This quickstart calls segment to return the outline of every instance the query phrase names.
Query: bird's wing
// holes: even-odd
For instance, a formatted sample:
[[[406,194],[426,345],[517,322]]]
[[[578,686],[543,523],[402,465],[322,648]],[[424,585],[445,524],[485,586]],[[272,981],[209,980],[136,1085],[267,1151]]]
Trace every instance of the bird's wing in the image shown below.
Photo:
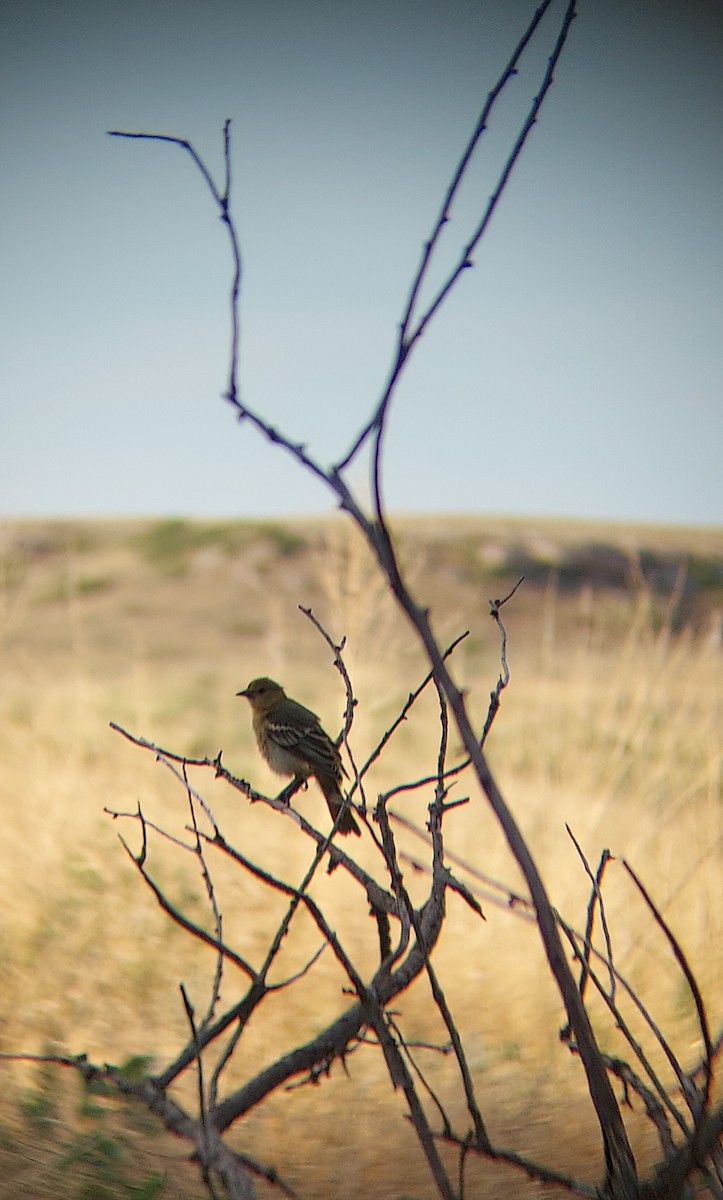
[[[267,730],[269,736],[277,745],[290,752],[299,755],[308,765],[313,773],[319,771],[335,779],[339,779],[343,770],[338,750],[321,726],[318,717],[312,712],[294,701],[293,712],[288,711],[288,719],[285,714],[269,714]]]
[[[304,741],[304,752],[313,769],[331,777],[338,781],[341,777],[343,769],[338,749],[331,740],[318,722],[315,726],[309,728],[307,736]]]

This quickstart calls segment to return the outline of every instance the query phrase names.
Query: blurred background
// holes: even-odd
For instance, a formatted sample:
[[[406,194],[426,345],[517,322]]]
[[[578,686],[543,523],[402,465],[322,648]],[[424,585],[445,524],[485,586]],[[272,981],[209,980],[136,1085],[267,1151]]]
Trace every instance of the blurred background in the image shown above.
[[[261,790],[278,790],[253,746],[248,708],[234,694],[257,674],[276,676],[336,734],[346,699],[328,647],[298,606],[309,607],[344,649],[358,702],[350,745],[365,762],[428,669],[366,551],[318,483],[235,419],[222,398],[228,370],[230,260],[224,230],[191,160],[175,146],[107,138],[109,128],[187,136],[221,181],[223,120],[232,119],[233,205],[243,251],[241,378],[244,400],[327,463],[346,452],[383,388],[408,289],[445,188],[480,109],[534,10],[529,3],[171,3],[6,2],[0,20],[0,257],[0,723],[2,1051],[81,1053],[137,1071],[169,1060],[188,1036],[180,980],[201,1012],[210,995],[214,958],[167,921],[116,836],[137,847],[137,804],[160,831],[151,836],[149,868],[177,907],[205,926],[212,922],[198,862],[186,849],[187,793],[155,757],[108,728],[110,722],[183,756],[214,757]],[[581,6],[544,109],[474,263],[416,350],[394,403],[386,446],[385,490],[404,568],[443,645],[469,630],[451,661],[480,730],[500,671],[500,643],[487,604],[526,578],[504,611],[512,676],[488,744],[491,764],[564,918],[582,928],[590,885],[564,826],[568,823],[593,866],[604,848],[631,860],[679,937],[719,1029],[723,972],[720,892],[723,537],[721,526],[721,7],[717,3]],[[494,1140],[594,1183],[601,1175],[600,1150],[577,1064],[557,1038],[563,1017],[533,926],[489,897],[479,872],[514,890],[523,886],[482,796],[463,772],[445,837],[459,874],[484,905],[486,922],[455,902],[435,954]],[[136,1108],[83,1092],[57,1069],[2,1065],[0,1194],[36,1198],[194,1196],[195,1181],[182,1149]],[[425,1169],[379,1058],[367,1047],[318,1087],[280,1093],[239,1126],[238,1146],[278,1168],[301,1195],[391,1199],[432,1194]],[[618,968],[646,1001],[687,1069],[703,1049],[690,993],[616,860],[608,867],[606,894]],[[433,265],[428,300],[467,239],[539,85],[563,10],[553,4],[496,112]],[[306,979],[268,1005],[248,1029],[228,1086],[320,1027],[350,1001],[328,952]],[[292,820],[243,798],[201,766],[191,776],[229,841],[290,882],[303,878],[311,850]],[[217,855],[210,864],[230,944],[258,965],[279,919],[278,900]],[[424,695],[370,774],[367,797],[435,771],[439,736],[436,696]],[[379,953],[365,895],[339,871],[314,881],[314,895],[365,975]],[[425,893],[427,787],[397,797],[397,834],[414,897]],[[433,1044],[445,1040],[421,981],[399,1004],[405,1036]],[[463,1127],[454,1071],[445,1055],[422,1051],[425,1073]],[[285,944],[279,974],[293,974],[318,948],[318,933],[300,917]],[[507,1168],[470,1165],[469,1195],[490,1197],[511,1186]],[[293,804],[322,830],[329,815],[313,784]],[[638,1114],[626,1113],[641,1165],[657,1151]],[[603,1005],[591,1009],[604,1050],[622,1048]],[[667,1083],[670,1069],[632,1012],[630,1018]],[[369,871],[380,867],[368,833],[354,849]],[[244,981],[228,969],[221,1004],[237,1000]],[[515,1196],[561,1193],[515,1177]],[[366,467],[359,461],[349,479],[364,495]],[[194,1079],[178,1095],[193,1104]]]
[[[332,497],[246,429],[232,430],[233,415],[219,398],[227,384],[229,256],[224,229],[188,156],[174,146],[113,140],[108,129],[166,133],[189,139],[221,181],[223,121],[232,119],[233,207],[243,253],[241,380],[244,400],[328,462],[342,456],[382,391],[410,282],[448,182],[482,106],[536,8],[528,0],[367,3],[214,0],[210,3],[6,0],[0,42],[0,208],[1,513],[259,515],[328,512]],[[723,230],[722,225],[723,13],[717,0],[612,2],[581,6],[541,115],[484,241],[449,304],[418,347],[397,398],[387,442],[386,500],[394,511],[502,512],[718,524],[721,510]],[[444,277],[480,214],[543,75],[564,7],[553,3],[497,106],[434,263],[431,285]]]

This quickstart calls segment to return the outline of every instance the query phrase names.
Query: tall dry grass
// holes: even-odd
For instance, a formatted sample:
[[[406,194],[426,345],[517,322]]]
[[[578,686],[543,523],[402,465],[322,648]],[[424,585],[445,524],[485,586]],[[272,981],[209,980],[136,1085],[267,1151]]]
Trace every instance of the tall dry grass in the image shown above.
[[[339,523],[215,527],[67,522],[6,525],[2,603],[2,739],[0,746],[2,949],[2,1050],[39,1051],[50,1045],[117,1063],[139,1053],[163,1060],[188,1032],[177,989],[182,979],[201,1010],[209,994],[213,960],[165,919],[116,839],[120,831],[132,842],[138,831],[109,819],[103,808],[132,811],[140,800],[148,817],[180,834],[189,816],[183,790],[162,767],[108,728],[110,719],[177,753],[223,755],[226,765],[262,790],[279,787],[257,758],[239,688],[261,672],[277,676],[333,729],[338,728],[345,698],[325,645],[296,606],[309,604],[335,637],[347,635],[346,659],[359,701],[351,745],[361,763],[426,670],[419,650],[377,579],[364,548]],[[683,943],[718,1025],[723,1017],[723,906],[721,902],[721,648],[708,629],[679,622],[673,598],[657,597],[640,581],[629,589],[556,586],[553,570],[506,610],[512,679],[488,745],[492,767],[541,865],[554,903],[570,922],[582,928],[590,888],[564,824],[568,823],[593,865],[604,846],[631,861]],[[580,1103],[579,1069],[557,1042],[563,1016],[533,927],[513,912],[486,903],[483,923],[460,901],[452,904],[435,960],[447,985],[495,1138],[529,1153],[559,1139],[546,1121],[555,1104],[581,1130],[579,1140],[563,1139],[562,1159],[588,1159],[591,1179],[598,1168],[595,1130]],[[347,1196],[429,1195],[426,1178],[378,1059],[370,1052],[321,1087],[279,1096],[244,1125],[243,1146],[289,1170],[302,1194]],[[505,587],[478,552],[491,530],[480,522],[445,540],[438,528],[401,530],[408,562],[445,638],[470,628],[455,666],[481,724],[499,669],[499,644],[484,602]],[[665,944],[618,863],[612,863],[605,888],[618,969],[646,999],[687,1063],[702,1048],[691,1002]],[[309,864],[309,845],[283,816],[247,803],[203,771],[192,774],[228,839],[294,883]],[[341,976],[325,954],[314,973],[250,1026],[237,1068],[243,1074],[313,1032],[343,1003]],[[447,846],[461,861],[518,889],[521,883],[484,801],[463,774],[455,792],[470,799],[448,819]],[[224,861],[211,861],[228,940],[257,963],[282,909]],[[438,735],[434,693],[423,698],[371,774],[368,796],[435,769]],[[376,932],[357,886],[337,872],[316,882],[314,893],[364,972],[374,970]],[[208,919],[203,884],[194,858],[155,838],[148,862],[170,896],[196,919]],[[38,1080],[31,1069],[3,1067],[8,1086],[2,1115],[29,1162],[37,1148],[18,1114]],[[421,980],[400,1003],[407,1037],[435,1041],[441,1033]],[[289,937],[279,972],[292,974],[316,945],[314,929],[301,917]],[[395,798],[393,808],[423,829],[430,794],[424,789]],[[446,1058],[430,1053],[425,1069],[448,1099],[454,1074]],[[312,786],[294,802],[326,829],[326,808]],[[410,861],[425,859],[420,840],[400,829],[399,840]],[[600,1006],[593,1007],[607,1049],[617,1044]],[[222,997],[230,1004],[243,982],[227,970]],[[581,536],[553,525],[543,531],[548,543]],[[410,865],[407,883],[420,896],[427,880]],[[495,1176],[477,1168],[479,1196]],[[375,859],[366,839],[358,851],[371,867]],[[25,1194],[43,1195],[43,1171]],[[461,865],[458,872],[474,888],[481,885]],[[496,538],[520,538],[519,524]]]

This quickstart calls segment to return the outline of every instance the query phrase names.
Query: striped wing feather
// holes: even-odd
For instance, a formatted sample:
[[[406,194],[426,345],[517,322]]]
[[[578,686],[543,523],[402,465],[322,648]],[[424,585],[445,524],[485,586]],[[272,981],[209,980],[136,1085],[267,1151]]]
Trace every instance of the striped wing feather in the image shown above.
[[[299,753],[309,765],[312,773],[320,772],[336,780],[341,780],[343,769],[338,750],[322,727],[317,716],[302,705],[292,702],[294,706],[293,723],[270,719],[267,728],[268,736],[280,747],[292,753]]]

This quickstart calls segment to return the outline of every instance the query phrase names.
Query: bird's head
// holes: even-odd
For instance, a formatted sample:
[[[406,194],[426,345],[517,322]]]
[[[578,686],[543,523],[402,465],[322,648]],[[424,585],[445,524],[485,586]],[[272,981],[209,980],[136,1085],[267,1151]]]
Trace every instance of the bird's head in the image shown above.
[[[276,682],[266,677],[262,677],[253,680],[248,684],[247,688],[239,692],[236,696],[242,696],[248,699],[254,711],[264,712],[271,708],[276,702],[285,696],[284,689]]]

